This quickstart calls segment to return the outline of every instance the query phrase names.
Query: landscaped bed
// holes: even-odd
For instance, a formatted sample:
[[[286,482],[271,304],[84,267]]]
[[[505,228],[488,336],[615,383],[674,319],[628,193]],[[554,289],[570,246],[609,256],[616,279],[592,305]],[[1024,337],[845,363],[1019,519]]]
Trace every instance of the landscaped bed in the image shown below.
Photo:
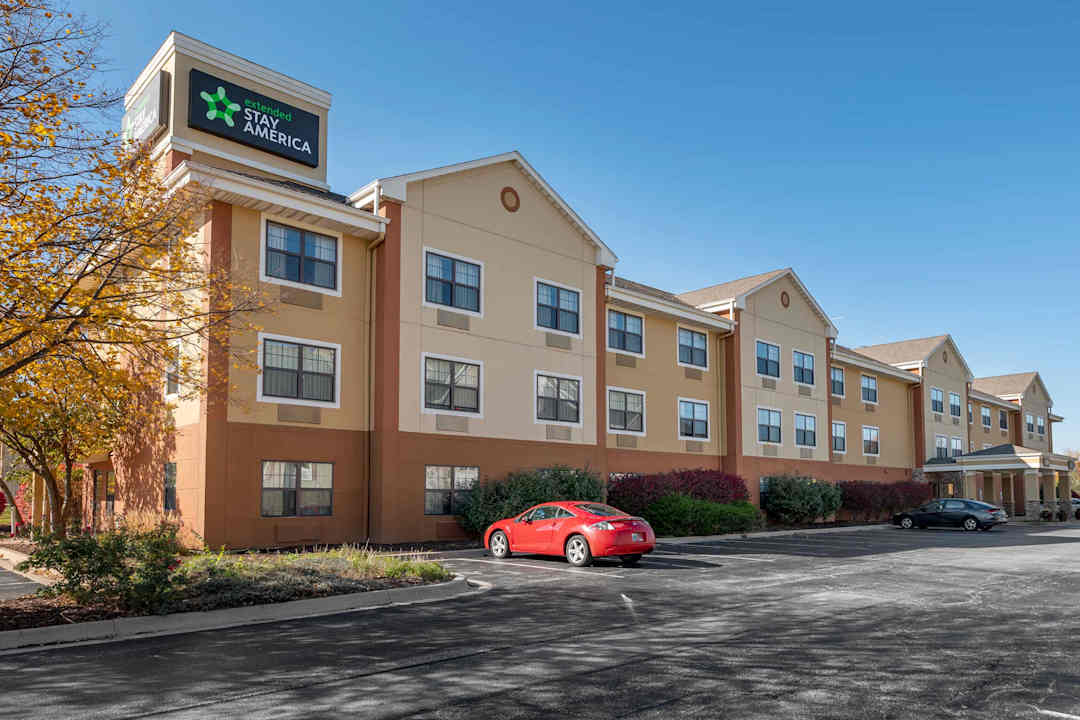
[[[419,555],[388,555],[357,547],[344,547],[317,552],[289,553],[199,553],[167,563],[165,578],[149,584],[143,567],[126,578],[115,572],[107,573],[105,579],[87,577],[85,572],[69,572],[57,587],[76,588],[68,592],[53,590],[53,596],[29,596],[0,602],[0,631],[12,630],[123,617],[215,610],[445,582],[453,577],[444,567]],[[64,551],[74,556],[80,552],[67,547]],[[132,570],[133,563],[127,559],[123,567]]]

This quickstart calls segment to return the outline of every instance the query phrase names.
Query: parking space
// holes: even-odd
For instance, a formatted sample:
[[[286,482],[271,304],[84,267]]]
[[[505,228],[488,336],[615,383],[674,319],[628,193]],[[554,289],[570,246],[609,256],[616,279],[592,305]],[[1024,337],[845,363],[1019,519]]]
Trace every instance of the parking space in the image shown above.
[[[4,569],[0,568],[0,600],[5,599],[13,598],[32,593],[37,590],[39,584],[27,579],[22,576]]]

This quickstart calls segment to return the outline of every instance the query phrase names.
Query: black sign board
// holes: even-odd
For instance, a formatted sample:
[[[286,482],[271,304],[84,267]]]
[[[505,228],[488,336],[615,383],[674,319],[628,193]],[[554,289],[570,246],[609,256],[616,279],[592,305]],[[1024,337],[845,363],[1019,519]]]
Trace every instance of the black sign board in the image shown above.
[[[191,69],[189,80],[188,126],[298,162],[311,167],[317,167],[319,158],[319,116],[215,77],[196,69]]]
[[[158,73],[157,82],[150,81],[127,110],[122,118],[122,136],[124,140],[140,143],[151,139],[168,126],[170,79],[170,74],[163,70]]]

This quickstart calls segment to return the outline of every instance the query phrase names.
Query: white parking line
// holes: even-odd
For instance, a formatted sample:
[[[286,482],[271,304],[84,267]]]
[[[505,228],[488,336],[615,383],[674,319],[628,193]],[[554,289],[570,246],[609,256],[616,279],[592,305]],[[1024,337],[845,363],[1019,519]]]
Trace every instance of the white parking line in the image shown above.
[[[600,572],[580,569],[550,566],[522,563],[514,561],[478,559],[468,558],[455,558],[453,562],[476,562],[485,563],[503,566],[508,569],[526,567],[562,572],[587,575],[593,577],[615,578],[622,579],[624,576],[611,573]]]
[[[16,581],[14,582],[0,582],[0,587],[23,586],[34,586],[37,584],[29,581]]]
[[[681,557],[714,557],[724,559],[728,559],[743,560],[759,562],[776,562],[776,558],[764,558],[735,555],[731,555],[719,553],[715,554],[699,553],[686,554],[684,553],[669,553],[669,551],[657,551],[658,553],[669,554],[675,554]],[[707,547],[715,548],[717,546],[700,543],[677,543],[681,545]]]

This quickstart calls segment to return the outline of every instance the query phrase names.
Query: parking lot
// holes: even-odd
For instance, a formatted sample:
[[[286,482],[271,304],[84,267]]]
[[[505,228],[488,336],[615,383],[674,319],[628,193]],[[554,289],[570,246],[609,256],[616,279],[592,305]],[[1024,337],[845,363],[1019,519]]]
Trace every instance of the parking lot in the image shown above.
[[[6,569],[0,568],[0,599],[13,598],[28,594],[33,592],[38,588],[38,584]]]
[[[602,560],[593,567],[572,569],[563,560],[521,555],[499,562],[479,551],[448,553],[443,561],[455,570],[491,585],[491,590],[444,602],[0,658],[0,675],[11,679],[5,699],[40,717],[304,717],[439,718],[518,717],[633,718],[1080,718],[1080,675],[1074,651],[1080,631],[1080,526],[1013,526],[987,533],[882,529],[681,543],[664,542],[635,569]]]

